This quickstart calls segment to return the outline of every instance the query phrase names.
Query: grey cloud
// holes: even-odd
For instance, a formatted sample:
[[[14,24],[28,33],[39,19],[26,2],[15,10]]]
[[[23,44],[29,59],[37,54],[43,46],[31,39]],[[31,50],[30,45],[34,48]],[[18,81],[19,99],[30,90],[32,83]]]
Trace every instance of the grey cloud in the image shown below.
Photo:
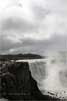
[[[9,49],[18,47],[19,45],[19,43],[14,43],[11,41],[7,39],[5,35],[3,36],[4,35],[0,35],[0,53],[10,52],[9,51]]]
[[[44,55],[44,54],[47,50],[48,52],[53,51],[61,51],[62,50],[67,51],[67,36],[61,35],[63,36],[59,35],[56,35],[52,37],[51,36],[50,40],[35,40],[37,41],[28,39],[25,41],[23,42],[25,43],[23,49],[22,47],[18,49],[20,50],[24,50],[24,52],[34,52],[39,54]]]
[[[0,54],[3,53],[34,53],[41,54],[43,50],[43,42],[38,40],[28,39],[29,38],[21,40],[21,43],[14,43],[16,44],[13,43],[9,40],[8,40],[4,37],[3,36],[1,41],[0,39]],[[14,51],[13,52],[9,51],[11,50],[14,49]]]
[[[56,35],[52,37],[48,40],[36,40],[28,38],[26,39],[21,40],[21,43],[15,44],[13,44],[9,42],[6,40],[7,41],[3,40],[4,44],[1,46],[2,48],[0,52],[4,51],[8,51],[8,53],[14,53],[12,54],[17,53],[34,53],[44,55],[44,54],[47,50],[49,53],[51,49],[51,51],[55,50],[53,51],[59,50],[57,51],[61,50],[59,51],[63,50],[67,50],[67,43],[66,39],[67,41],[67,36],[63,36],[59,35],[59,36]],[[9,50],[14,49],[14,51],[12,52]]]
[[[54,35],[51,39],[47,41],[47,45],[46,50],[47,51],[49,52],[50,50],[53,51],[61,51],[62,50],[67,51],[67,35]]]
[[[32,10],[35,16],[36,20],[39,19],[39,20],[43,20],[48,13],[49,15],[50,11],[49,10],[44,8],[44,7],[34,4],[32,6]]]
[[[22,19],[15,17],[11,17],[9,18],[5,19],[7,20],[3,20],[1,28],[1,30],[5,31],[8,30],[6,31],[13,30],[19,32],[20,32],[24,33],[25,32],[29,32],[36,31],[37,25],[35,24],[33,24],[23,19]],[[19,33],[19,34],[20,34],[21,33]]]
[[[67,50],[67,43],[66,39],[67,41],[67,36],[61,35],[56,35],[47,40],[37,40],[28,38],[20,39],[21,41],[21,43],[12,43],[12,41],[8,40],[5,35],[6,35],[6,34],[3,36],[1,36],[2,34],[1,32],[0,38],[0,53],[10,53],[12,52],[9,50],[13,49],[16,50],[11,53],[18,53],[22,52],[20,53],[35,53],[43,55],[43,54],[45,51],[56,50],[64,49]],[[38,27],[37,25],[30,24],[30,23],[23,20],[24,19],[15,18],[17,19],[13,18],[10,18],[4,21],[3,22],[2,27],[2,31],[5,32],[6,32],[7,29],[8,33],[10,29],[11,30],[13,30],[17,31],[15,30],[19,31],[20,36],[21,36],[20,32],[22,32],[23,35],[25,31],[26,32],[28,33],[30,30],[32,35],[32,32],[36,30]],[[9,37],[10,33],[8,35]]]
[[[43,6],[41,5],[39,5],[39,1],[32,4],[30,10],[32,10],[32,13],[34,17],[32,18],[34,21],[35,22],[27,21],[29,20],[25,18],[25,19],[17,17],[18,16],[13,16],[8,18],[8,17],[2,20],[2,23],[0,23],[1,28],[0,31],[2,31],[3,33],[0,33],[2,35],[4,33],[5,33],[4,35],[5,36],[0,36],[0,53],[7,52],[5,53],[12,52],[9,50],[13,49],[16,51],[12,51],[15,53],[20,52],[24,53],[22,52],[32,52],[40,54],[43,54],[44,51],[57,50],[63,49],[67,50],[67,36],[61,35],[60,35],[56,36],[56,35],[47,40],[43,40],[42,38],[44,37],[41,38],[42,40],[35,40],[35,38],[37,35],[34,36],[33,33],[37,34],[39,35],[39,39],[40,39],[41,33],[45,38],[45,34],[53,34],[51,33],[55,34],[55,32],[59,34],[59,31],[62,35],[63,32],[65,35],[66,31],[67,31],[65,25],[66,27],[66,20],[63,12],[66,10],[65,15],[67,11],[67,6],[65,5],[66,3],[67,5],[66,0],[63,1],[63,3],[59,0],[59,2],[55,0],[43,0]],[[15,38],[16,37],[11,35],[15,34],[13,35],[18,34],[20,34],[17,36],[23,37],[21,36],[25,34],[25,33],[30,34],[33,36],[33,39],[23,38],[21,39],[17,38],[22,42],[18,43],[13,43],[12,40],[8,40],[7,37],[8,36],[13,37],[11,38]],[[54,13],[55,14],[56,13],[57,17],[57,21],[54,21],[55,19]],[[48,6],[44,7],[46,1],[48,5]],[[57,14],[59,13],[62,14],[63,15],[59,16],[59,14]],[[61,27],[60,24],[64,25]],[[9,32],[11,31],[13,31],[13,33]],[[66,7],[65,9],[63,8]],[[8,34],[6,34],[7,33],[8,31]],[[64,2],[64,6],[63,4]],[[61,8],[61,12],[60,10]],[[47,14],[47,18],[46,16]],[[59,12],[57,13],[56,12]],[[64,24],[63,23],[64,21]]]

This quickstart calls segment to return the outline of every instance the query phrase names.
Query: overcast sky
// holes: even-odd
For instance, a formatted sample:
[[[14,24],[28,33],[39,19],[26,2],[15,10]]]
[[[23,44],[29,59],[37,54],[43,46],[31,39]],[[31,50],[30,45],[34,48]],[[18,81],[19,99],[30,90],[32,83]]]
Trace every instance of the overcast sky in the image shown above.
[[[0,0],[0,54],[6,54],[11,53],[9,54],[20,53],[34,53],[44,55],[45,51],[67,50],[67,41],[66,43],[67,37],[67,0]]]

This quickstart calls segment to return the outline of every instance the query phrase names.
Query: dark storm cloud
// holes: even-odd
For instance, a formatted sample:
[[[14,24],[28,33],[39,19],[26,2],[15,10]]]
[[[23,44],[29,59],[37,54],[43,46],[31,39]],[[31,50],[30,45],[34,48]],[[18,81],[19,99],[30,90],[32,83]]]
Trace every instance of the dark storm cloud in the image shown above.
[[[8,30],[6,31],[12,30],[20,32],[24,33],[22,32],[31,32],[36,30],[37,26],[36,24],[33,24],[28,21],[26,21],[26,20],[15,17],[11,18],[13,17],[11,17],[5,20],[3,20],[2,25],[2,27],[1,27],[3,31],[4,31]],[[19,34],[20,34],[20,33],[19,32]]]

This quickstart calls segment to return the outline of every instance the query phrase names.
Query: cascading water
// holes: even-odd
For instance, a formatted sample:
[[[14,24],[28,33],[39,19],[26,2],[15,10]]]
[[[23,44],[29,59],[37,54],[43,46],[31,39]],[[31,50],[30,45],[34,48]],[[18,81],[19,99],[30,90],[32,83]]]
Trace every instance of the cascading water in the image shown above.
[[[66,60],[67,62],[66,58],[66,54],[65,57],[63,53],[63,56],[61,53],[57,54],[52,55],[54,54],[53,53],[50,55],[48,55],[46,63],[45,61],[39,61],[29,62],[29,64],[30,68],[29,66],[31,73],[32,77],[37,81],[37,85],[39,89],[42,93],[43,95],[47,95],[57,98],[63,99],[67,99],[67,65]]]
[[[46,78],[47,75],[46,70],[45,62],[40,61],[38,62],[39,61],[35,62],[37,61],[29,63],[29,66],[31,67],[29,67],[33,78],[39,83],[41,83],[41,81],[45,78]]]

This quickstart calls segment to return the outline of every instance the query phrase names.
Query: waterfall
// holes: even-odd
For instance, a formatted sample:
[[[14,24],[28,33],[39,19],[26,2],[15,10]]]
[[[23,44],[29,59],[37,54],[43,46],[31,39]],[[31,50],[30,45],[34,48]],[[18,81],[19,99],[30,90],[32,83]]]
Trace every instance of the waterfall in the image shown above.
[[[67,62],[64,63],[64,57],[56,54],[56,57],[55,55],[51,56],[52,55],[48,56],[48,57],[47,61],[41,61],[43,60],[39,61],[29,62],[29,68],[31,72],[31,74],[34,80],[35,79],[37,83],[37,85],[39,89],[43,95],[48,95],[54,97],[61,98],[59,99],[63,98],[61,99],[67,99],[67,67],[65,63]],[[62,62],[63,59],[63,64]]]
[[[32,77],[39,83],[41,83],[44,78],[46,78],[47,75],[46,70],[46,63],[43,61],[38,61],[40,62],[36,61],[34,62],[29,63],[29,67],[31,72]]]

